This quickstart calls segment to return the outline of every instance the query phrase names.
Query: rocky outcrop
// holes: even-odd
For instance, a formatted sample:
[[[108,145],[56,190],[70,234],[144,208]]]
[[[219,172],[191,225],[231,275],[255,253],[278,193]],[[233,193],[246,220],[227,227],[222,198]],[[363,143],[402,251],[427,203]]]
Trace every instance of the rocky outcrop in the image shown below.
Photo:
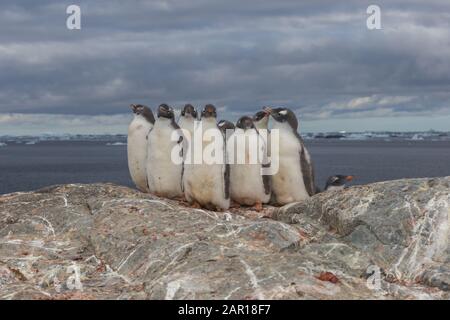
[[[400,180],[353,187],[344,191],[318,194],[306,202],[293,204],[280,208],[266,207],[263,212],[240,209],[218,212],[191,208],[180,202],[154,197],[128,188],[107,184],[55,186],[34,192],[4,195],[0,197],[0,299],[449,299],[450,264],[449,233],[450,177],[444,178]]]

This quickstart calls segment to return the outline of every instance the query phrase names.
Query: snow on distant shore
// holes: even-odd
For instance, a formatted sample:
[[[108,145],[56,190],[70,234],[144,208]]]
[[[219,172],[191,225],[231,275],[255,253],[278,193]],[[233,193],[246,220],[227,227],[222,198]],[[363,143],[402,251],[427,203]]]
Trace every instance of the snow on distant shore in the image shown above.
[[[370,131],[362,132],[345,132],[347,131],[313,133],[301,132],[302,137],[306,140],[332,140],[355,141],[450,141],[450,132],[433,131],[431,130],[424,132],[374,132]],[[126,145],[127,136],[123,134],[103,134],[99,135],[91,134],[82,135],[78,134],[44,134],[36,136],[0,136],[0,143],[14,143],[35,144],[44,141],[78,141],[101,142],[109,146],[115,146]]]
[[[105,144],[108,146],[120,146],[127,145],[127,143],[121,142],[110,142]]]

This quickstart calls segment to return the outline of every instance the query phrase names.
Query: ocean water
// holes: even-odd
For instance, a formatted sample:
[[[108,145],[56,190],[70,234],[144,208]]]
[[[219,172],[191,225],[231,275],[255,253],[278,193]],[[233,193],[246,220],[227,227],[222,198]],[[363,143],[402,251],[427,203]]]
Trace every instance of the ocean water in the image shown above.
[[[40,140],[26,139],[22,141],[12,141],[4,140],[0,146],[0,194],[22,191],[28,191],[55,184],[107,182],[128,186],[132,186],[128,171],[126,148],[124,137],[107,138],[93,139],[89,141],[67,140]],[[404,141],[397,141],[320,139],[312,139],[305,142],[315,164],[316,182],[322,189],[328,176],[334,174],[349,174],[357,176],[353,184],[364,184],[372,182],[404,178],[446,176],[450,176],[450,141],[432,141],[416,139]]]

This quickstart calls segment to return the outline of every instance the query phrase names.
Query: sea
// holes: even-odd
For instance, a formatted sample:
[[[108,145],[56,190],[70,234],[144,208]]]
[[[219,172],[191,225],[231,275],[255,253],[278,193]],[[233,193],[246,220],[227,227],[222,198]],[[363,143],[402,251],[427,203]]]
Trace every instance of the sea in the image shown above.
[[[0,136],[0,194],[4,194],[22,191],[30,191],[56,184],[109,182],[125,186],[134,187],[128,173],[126,135],[41,135],[39,136]],[[322,189],[328,176],[336,174],[354,175],[353,185],[405,178],[450,176],[450,132],[430,132],[368,132],[308,133],[303,135],[315,167],[316,184]]]

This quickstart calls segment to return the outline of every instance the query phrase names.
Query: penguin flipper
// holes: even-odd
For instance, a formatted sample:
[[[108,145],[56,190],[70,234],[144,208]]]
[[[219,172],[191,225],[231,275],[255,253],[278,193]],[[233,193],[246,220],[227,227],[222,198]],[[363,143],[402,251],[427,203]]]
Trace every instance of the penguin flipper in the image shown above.
[[[225,199],[229,199],[230,197],[230,164],[226,163],[225,165],[224,176],[224,193]]]
[[[303,141],[301,141],[300,161],[300,165],[302,172],[304,183],[307,191],[310,196],[314,195],[316,190],[314,182],[314,169],[312,163],[309,162],[306,156],[306,152],[305,147]]]
[[[262,149],[261,151],[263,155],[262,168],[263,169],[272,167],[271,166],[271,164],[268,159],[267,148],[267,146],[263,137],[258,133],[262,143],[261,147]],[[264,189],[265,194],[270,194],[272,189],[271,182],[271,178],[269,175],[265,174],[266,175],[262,175],[262,177]]]
[[[148,137],[152,130],[153,130],[153,125],[149,130],[146,136],[146,140],[148,140]]]
[[[224,165],[223,172],[223,185],[224,197],[226,200],[230,199],[230,170],[231,168],[228,159],[227,142],[227,138],[225,135],[224,140],[224,144],[223,146],[224,150],[224,154],[223,158],[225,163]]]
[[[181,190],[184,194],[184,160],[182,164],[181,177]]]
[[[270,194],[271,192],[271,177],[268,175],[262,175],[263,182],[265,194]],[[263,165],[263,168],[269,168],[270,166],[270,164],[266,165]]]
[[[181,146],[180,155],[182,159],[181,177],[180,181],[181,185],[181,190],[184,194],[184,174],[185,166],[184,168],[185,158],[185,151],[187,148],[187,143],[185,138],[184,140],[184,137],[182,133],[181,132],[178,140],[177,143],[178,144]]]

